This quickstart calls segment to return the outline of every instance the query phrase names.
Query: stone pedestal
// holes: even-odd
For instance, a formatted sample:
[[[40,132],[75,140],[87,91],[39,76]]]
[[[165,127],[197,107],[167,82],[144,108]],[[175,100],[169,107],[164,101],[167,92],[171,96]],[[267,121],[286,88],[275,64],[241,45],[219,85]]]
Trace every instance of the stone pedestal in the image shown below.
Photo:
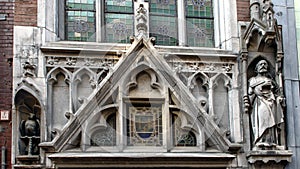
[[[292,152],[293,151],[287,150],[260,150],[256,151],[251,151],[247,156],[248,161],[250,168],[251,169],[283,169],[288,162],[291,162]]]

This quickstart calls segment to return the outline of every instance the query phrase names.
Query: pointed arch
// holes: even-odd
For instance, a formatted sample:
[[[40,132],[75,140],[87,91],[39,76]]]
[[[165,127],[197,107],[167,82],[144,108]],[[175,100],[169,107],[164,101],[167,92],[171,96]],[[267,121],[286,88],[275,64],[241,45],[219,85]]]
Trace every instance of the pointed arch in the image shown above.
[[[205,150],[205,148],[203,142],[205,142],[204,132],[202,127],[199,127],[202,125],[199,125],[199,121],[194,119],[191,117],[184,111],[176,108],[176,109],[172,108],[170,111],[171,121],[171,132],[172,130],[171,136],[171,140],[170,140],[173,144],[174,147],[183,146],[189,146],[198,147],[200,152]]]
[[[63,67],[57,67],[48,72],[47,77],[47,82],[50,83],[52,82],[53,83],[57,81],[57,75],[62,74],[65,76],[65,82],[69,84],[71,81],[72,74],[67,69]]]
[[[198,105],[202,108],[207,112],[208,112],[208,108],[209,102],[208,103],[209,97],[209,92],[208,94],[209,86],[209,78],[205,73],[201,72],[196,72],[190,77],[189,78],[188,82],[188,86],[193,95],[196,99],[198,103]]]
[[[218,74],[212,77],[211,80],[213,84],[212,88],[213,87],[214,88],[218,86],[219,84],[218,82],[219,80],[223,80],[224,82],[224,86],[229,89],[230,89],[232,85],[231,83],[232,81],[231,77],[224,73],[218,73]]]
[[[218,74],[211,78],[213,84],[212,89],[213,87],[213,96],[212,94],[213,100],[213,110],[214,120],[215,122],[221,130],[223,135],[228,136],[230,136],[231,126],[230,127],[231,122],[232,110],[231,95],[231,82],[232,80],[227,74],[221,73]]]
[[[116,134],[116,121],[117,109],[116,105],[108,105],[103,107],[102,107],[95,111],[94,112],[93,116],[87,119],[87,120],[83,126],[83,134],[82,138],[83,142],[83,145],[90,146],[115,146],[117,137]]]
[[[52,131],[48,133],[48,138],[54,139],[54,135],[51,133],[53,130],[53,132],[60,131],[67,122],[68,120],[65,116],[66,113],[69,112],[68,113],[72,112],[71,105],[71,82],[72,74],[66,69],[62,67],[57,67],[49,71],[49,72],[47,76],[47,100],[48,108],[47,112],[49,112],[47,116],[47,123],[50,125],[47,125],[48,129],[46,130],[50,131]],[[60,103],[60,106],[54,106],[59,103]]]
[[[130,91],[134,90],[139,86],[140,78],[146,78],[143,80],[147,80],[144,82],[148,83],[149,87],[155,91],[158,91],[159,94],[153,94],[157,96],[161,96],[163,92],[163,88],[161,84],[162,82],[162,80],[156,72],[156,71],[144,63],[141,63],[136,67],[129,73],[128,74],[127,79],[130,79],[124,81],[126,84],[126,95],[128,96],[130,95]],[[142,93],[140,94],[144,94],[146,93]]]
[[[72,81],[72,89],[71,91],[73,106],[72,106],[75,113],[81,105],[85,102],[87,98],[92,92],[95,89],[96,85],[96,73],[86,67],[82,67],[75,72],[74,73]]]
[[[196,87],[198,83],[197,84],[197,80],[199,77],[202,81],[201,82],[203,83],[201,83],[203,87],[205,87],[207,90],[209,83],[209,78],[205,73],[201,72],[197,72],[195,73],[191,76],[190,76],[188,80],[188,84],[187,86],[191,89],[195,88]]]
[[[27,92],[32,95],[39,101],[40,105],[44,105],[41,103],[43,103],[42,101],[40,89],[32,82],[29,81],[32,79],[22,79],[22,81],[21,82],[17,84],[17,86],[15,90],[15,94],[16,93],[14,98],[16,98],[16,96],[21,90],[22,92],[22,90]]]

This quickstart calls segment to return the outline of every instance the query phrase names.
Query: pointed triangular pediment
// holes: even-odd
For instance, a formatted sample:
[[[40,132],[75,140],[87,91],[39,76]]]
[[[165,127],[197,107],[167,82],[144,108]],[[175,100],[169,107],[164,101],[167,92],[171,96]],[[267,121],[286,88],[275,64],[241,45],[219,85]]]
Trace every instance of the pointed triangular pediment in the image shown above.
[[[254,18],[253,18],[247,28],[247,29],[244,34],[243,38],[246,44],[246,45],[250,43],[249,42],[253,34],[254,31],[258,32],[258,34],[263,35],[266,33],[266,29],[267,29],[266,25],[259,20],[258,20]]]
[[[172,96],[176,98],[177,105],[180,109],[189,114],[189,116],[196,120],[201,129],[203,130],[205,135],[219,150],[226,151],[230,148],[230,142],[222,135],[220,130],[207,113],[198,106],[196,101],[193,96],[189,91],[189,90],[182,82],[164,59],[158,52],[153,45],[151,39],[139,38],[141,39],[135,39],[129,49],[115,66],[108,74],[104,80],[98,85],[96,90],[92,93],[88,99],[69,120],[59,135],[57,135],[51,143],[45,143],[41,144],[42,147],[49,148],[57,152],[60,152],[68,148],[72,141],[77,139],[81,132],[85,132],[83,126],[89,118],[93,118],[93,115],[101,111],[107,102],[112,102],[112,94],[115,101],[120,100],[120,96],[116,96],[118,91],[123,93],[125,86],[134,86],[134,80],[128,80],[128,74],[134,74],[136,70],[142,69],[146,71],[150,70],[156,73],[164,83],[163,87],[154,80],[151,81],[151,87],[159,90],[170,91],[172,92]],[[154,92],[153,97],[160,96]],[[118,104],[113,106],[118,107]]]
[[[272,21],[265,21],[260,20],[253,18],[247,28],[244,32],[243,41],[243,47],[244,49],[248,49],[250,51],[257,51],[262,52],[266,50],[266,48],[277,48],[281,46],[281,45],[277,43],[280,43],[280,30],[278,30],[278,26],[276,21],[274,18]],[[271,22],[273,23],[270,25]]]

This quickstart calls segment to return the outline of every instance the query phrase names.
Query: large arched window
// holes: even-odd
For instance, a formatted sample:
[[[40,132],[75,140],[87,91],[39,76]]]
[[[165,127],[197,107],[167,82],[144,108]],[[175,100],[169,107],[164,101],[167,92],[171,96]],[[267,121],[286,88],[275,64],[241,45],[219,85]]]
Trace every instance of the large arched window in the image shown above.
[[[156,37],[156,45],[171,46],[209,47],[217,47],[227,49],[232,48],[232,42],[237,35],[234,35],[237,31],[232,21],[237,16],[232,14],[234,11],[227,11],[230,6],[235,5],[235,2],[227,1],[226,2],[215,0],[153,0],[143,1],[121,0],[66,0],[64,6],[66,8],[60,9],[64,14],[58,14],[60,24],[59,28],[59,32],[60,39],[74,41],[89,41],[115,43],[130,43],[130,36],[134,36],[138,32],[134,26],[136,21],[137,10],[142,2],[146,12],[149,37]],[[64,27],[65,33],[61,33],[61,27]]]

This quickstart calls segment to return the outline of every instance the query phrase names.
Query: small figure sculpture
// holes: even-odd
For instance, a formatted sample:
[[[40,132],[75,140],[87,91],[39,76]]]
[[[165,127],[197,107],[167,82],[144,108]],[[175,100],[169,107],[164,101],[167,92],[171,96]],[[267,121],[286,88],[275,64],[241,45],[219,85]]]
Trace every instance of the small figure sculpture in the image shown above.
[[[282,108],[280,103],[283,101],[283,97],[279,96],[275,99],[275,90],[276,84],[274,80],[268,76],[269,72],[268,71],[268,64],[266,60],[261,60],[256,64],[255,70],[258,75],[249,79],[249,87],[248,91],[250,102],[252,106],[252,112],[251,117],[252,129],[254,137],[253,140],[254,148],[263,147],[273,147],[278,145],[278,139],[277,126],[283,122],[283,115]]]
[[[27,120],[22,120],[20,126],[20,131],[22,144],[21,142],[20,146],[21,154],[26,155],[37,155],[38,153],[38,146],[40,135],[40,127],[39,122],[35,114],[30,114],[30,115]]]

